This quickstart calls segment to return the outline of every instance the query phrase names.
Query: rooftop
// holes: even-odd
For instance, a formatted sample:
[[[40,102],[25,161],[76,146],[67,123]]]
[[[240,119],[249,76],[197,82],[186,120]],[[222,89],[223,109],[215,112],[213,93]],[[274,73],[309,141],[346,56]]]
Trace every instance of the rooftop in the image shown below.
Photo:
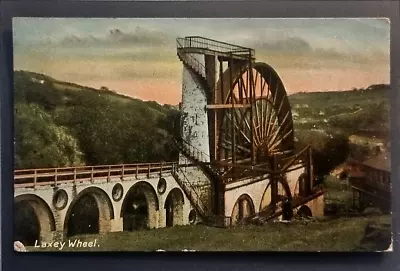
[[[391,165],[390,158],[390,152],[384,152],[375,157],[374,157],[363,162],[362,164],[369,167],[380,170],[390,172]]]

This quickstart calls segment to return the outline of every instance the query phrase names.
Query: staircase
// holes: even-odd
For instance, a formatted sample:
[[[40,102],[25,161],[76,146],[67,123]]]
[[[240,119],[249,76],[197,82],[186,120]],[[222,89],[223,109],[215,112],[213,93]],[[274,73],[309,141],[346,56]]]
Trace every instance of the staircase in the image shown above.
[[[206,77],[206,70],[204,65],[191,54],[184,51],[184,47],[178,39],[177,41],[177,55],[180,61],[195,74],[197,75],[200,80],[200,83],[207,88],[208,85]]]
[[[214,214],[210,207],[212,201],[215,196],[210,199],[210,202],[206,202],[201,198],[200,193],[197,188],[193,186],[191,180],[179,166],[173,171],[173,175],[176,180],[206,225],[218,227],[225,227],[231,225],[230,217],[219,216]],[[220,180],[218,174],[211,166],[209,162],[204,162],[204,158],[209,159],[209,156],[189,144],[181,138],[179,139],[175,139],[175,143],[181,152],[196,165],[197,165],[212,183],[212,187],[217,185]]]
[[[172,172],[172,174],[175,179],[178,183],[193,206],[202,219],[205,220],[211,213],[207,205],[207,203],[203,202],[199,193],[195,187],[194,187],[189,179],[186,175],[184,171],[178,166]]]
[[[179,150],[190,160],[196,165],[198,165],[209,178],[211,181],[215,181],[219,180],[219,175],[217,171],[211,166],[210,162],[204,162],[204,159],[210,160],[210,159],[209,155],[197,149],[191,145],[181,137],[182,138],[176,139],[175,138],[175,143]]]
[[[231,226],[231,218],[223,216],[215,215],[210,208],[210,202],[204,202],[204,201],[196,188],[192,185],[190,180],[184,172],[178,166],[172,173],[173,176],[182,189],[194,208],[201,218],[204,224],[209,226],[216,227],[223,227],[223,228]]]

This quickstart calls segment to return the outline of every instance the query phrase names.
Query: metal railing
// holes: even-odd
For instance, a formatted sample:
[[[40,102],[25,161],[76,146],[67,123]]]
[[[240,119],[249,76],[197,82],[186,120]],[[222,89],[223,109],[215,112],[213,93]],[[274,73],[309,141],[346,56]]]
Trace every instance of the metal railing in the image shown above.
[[[178,48],[195,48],[206,49],[217,52],[224,53],[231,53],[234,55],[247,55],[251,54],[253,58],[255,55],[255,51],[254,49],[236,45],[211,39],[198,36],[189,36],[184,38],[177,38],[177,44]]]
[[[204,77],[205,75],[205,67],[201,62],[191,55],[192,54],[186,53],[178,52],[178,54],[182,61],[183,61],[191,67],[199,74]],[[177,40],[177,46],[178,48],[182,48],[183,47],[180,42],[181,41]]]
[[[188,197],[192,202],[204,218],[209,213],[209,209],[207,207],[202,201],[200,196],[197,192],[197,190],[191,183],[189,179],[186,175],[182,169],[181,171],[179,167],[176,167],[173,173],[177,182],[180,184],[182,189],[184,190]],[[180,176],[182,176],[184,180],[182,180]]]
[[[140,175],[150,176],[152,174],[160,174],[172,172],[176,166],[176,162],[163,162],[159,163],[147,163],[110,165],[88,166],[75,167],[53,168],[25,169],[14,171],[14,188],[35,188],[39,186],[53,185],[56,186],[61,183],[74,183],[88,181],[93,182],[96,180],[105,180],[108,182],[118,178],[122,179],[126,177],[137,177]]]
[[[374,181],[368,178],[365,178],[361,180],[355,179],[350,180],[350,185],[355,188],[366,191],[370,192],[374,192],[378,190],[378,191],[389,192],[392,190],[392,184],[388,182],[384,183],[376,181]]]
[[[181,139],[181,145],[183,150],[190,156],[195,159],[199,161],[205,162],[204,160],[210,161],[210,157],[208,154],[193,146],[185,140],[183,139]]]
[[[203,218],[205,223],[210,226],[217,227],[229,227],[232,225],[232,221],[231,217],[214,215],[204,202],[202,201],[201,197],[197,191],[197,190],[191,183],[189,179],[186,175],[183,170],[181,170],[177,167],[176,167],[173,174],[176,180],[184,191],[186,195],[197,210]],[[184,180],[179,177],[182,176]]]

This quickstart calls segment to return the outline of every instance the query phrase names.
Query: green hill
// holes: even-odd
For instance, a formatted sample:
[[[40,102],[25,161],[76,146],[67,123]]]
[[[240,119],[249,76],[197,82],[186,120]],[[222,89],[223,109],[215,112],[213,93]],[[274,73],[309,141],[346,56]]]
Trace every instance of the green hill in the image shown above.
[[[294,121],[295,132],[298,139],[302,138],[306,134],[318,134],[318,136],[327,137],[338,135],[348,137],[351,135],[367,135],[372,138],[379,138],[388,142],[389,130],[389,85],[373,85],[365,89],[336,92],[323,92],[297,93],[288,97],[292,106],[292,113]]]
[[[290,104],[291,102],[295,134],[295,138],[299,149],[303,148],[306,145],[311,145],[314,150],[314,158],[316,175],[322,176],[329,173],[334,167],[340,164],[350,157],[359,160],[365,160],[388,148],[389,138],[389,98],[388,98],[390,87],[387,85],[372,85],[365,89],[354,90],[335,92],[319,92],[299,93],[289,96]],[[362,144],[352,142],[350,138],[357,136],[362,137]]]
[[[57,80],[45,75],[24,71],[16,71],[14,75],[15,129],[15,165],[16,169],[25,168],[48,167],[79,165],[111,164],[160,161],[171,161],[177,159],[177,151],[174,147],[171,135],[171,122],[179,112],[169,105],[161,105],[152,101],[143,101],[120,95],[104,87],[100,89],[95,89]]]
[[[387,136],[389,128],[389,101],[388,97],[389,93],[389,86],[385,85],[374,85],[365,89],[336,92],[324,92],[298,93],[290,96],[289,98],[292,105],[292,112],[296,128],[300,130],[316,128],[326,130],[327,132],[356,133],[364,131],[373,132],[381,136]]]
[[[164,161],[175,161],[178,155],[172,140],[172,122],[179,113],[175,106],[159,104],[153,101],[144,101],[121,95],[105,87],[96,89],[58,80],[42,74],[24,71],[15,71],[15,168],[28,168],[57,166],[109,164]],[[296,139],[298,148],[311,144],[315,151],[316,161],[323,161],[319,174],[327,173],[330,168],[351,156],[358,156],[363,159],[372,154],[370,150],[358,150],[366,146],[350,146],[348,138],[352,135],[362,135],[372,139],[381,139],[387,143],[389,131],[389,104],[388,99],[389,85],[372,85],[365,89],[337,92],[325,92],[299,93],[289,96],[292,109]]]

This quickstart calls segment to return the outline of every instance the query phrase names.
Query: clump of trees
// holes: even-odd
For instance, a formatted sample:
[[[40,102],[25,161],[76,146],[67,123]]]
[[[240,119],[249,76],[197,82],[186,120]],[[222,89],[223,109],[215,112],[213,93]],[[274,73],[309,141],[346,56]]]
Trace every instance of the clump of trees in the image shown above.
[[[324,144],[322,148],[314,148],[313,151],[314,173],[317,176],[321,178],[328,174],[335,168],[339,165],[346,161],[349,155],[350,151],[350,147],[349,142],[347,137],[342,135],[337,135],[329,140]]]
[[[40,106],[36,104],[17,104],[15,108],[15,127],[14,131],[15,139],[15,154],[14,156],[16,168],[52,167],[75,165],[79,165],[83,163],[81,151],[77,140],[70,132],[68,128],[62,126],[58,126],[53,120],[51,116]]]
[[[297,142],[297,147],[299,150],[304,148],[305,146],[310,145],[312,149],[312,156],[314,167],[314,174],[317,179],[321,182],[327,174],[328,175],[335,168],[339,165],[346,161],[349,156],[350,152],[350,146],[348,138],[345,134],[337,134],[333,136],[322,135],[321,133],[308,133],[304,136]]]

